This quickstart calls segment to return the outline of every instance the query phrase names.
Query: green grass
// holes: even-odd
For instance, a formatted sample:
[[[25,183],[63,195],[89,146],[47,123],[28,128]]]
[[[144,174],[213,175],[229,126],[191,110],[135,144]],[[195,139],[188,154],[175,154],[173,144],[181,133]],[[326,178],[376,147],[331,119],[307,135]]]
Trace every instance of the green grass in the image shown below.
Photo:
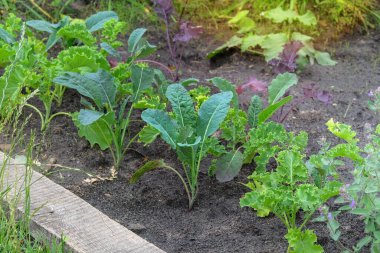
[[[54,239],[51,241],[41,235],[32,237],[29,227],[30,221],[33,215],[30,209],[30,190],[32,174],[32,168],[34,157],[35,138],[32,132],[28,142],[24,141],[25,133],[25,128],[27,119],[20,123],[18,120],[21,114],[20,106],[12,117],[12,123],[8,122],[7,127],[1,128],[0,135],[7,136],[10,141],[10,146],[7,151],[5,160],[0,165],[0,253],[14,253],[18,252],[31,253],[63,253],[65,245],[64,236],[59,240]],[[17,163],[25,164],[25,179],[18,185],[14,185],[12,188],[6,185],[6,166],[9,161],[9,157],[14,157],[21,153],[18,152],[22,152],[22,156],[18,156]],[[21,205],[21,201],[24,201],[23,206],[23,214],[17,211],[17,207]]]

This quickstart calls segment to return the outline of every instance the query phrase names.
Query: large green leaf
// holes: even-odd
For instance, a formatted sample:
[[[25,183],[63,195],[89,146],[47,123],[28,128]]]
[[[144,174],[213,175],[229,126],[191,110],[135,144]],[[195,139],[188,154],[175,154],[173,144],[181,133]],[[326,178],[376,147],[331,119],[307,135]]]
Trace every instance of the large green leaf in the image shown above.
[[[209,81],[221,91],[225,92],[227,91],[231,91],[233,94],[232,102],[235,108],[238,109],[239,105],[238,96],[235,85],[223,78],[217,77],[216,77],[207,80]]]
[[[269,105],[273,105],[275,103],[284,96],[285,92],[291,87],[297,84],[298,82],[298,78],[296,74],[290,73],[282,73],[284,74],[279,74],[271,83],[268,88],[268,101]]]
[[[247,49],[252,49],[256,47],[257,46],[262,45],[264,40],[265,40],[266,36],[264,35],[250,34],[246,36],[242,39],[241,48],[241,49],[243,52],[249,50]]]
[[[146,68],[135,65],[134,64],[131,68],[132,73],[131,78],[133,86],[133,91],[134,95],[133,96],[133,100],[136,101],[138,100],[141,93],[143,91],[150,87],[154,81],[154,73],[153,69],[149,68]]]
[[[294,21],[298,21],[304,25],[307,26],[313,26],[317,25],[317,20],[315,16],[311,11],[307,11],[304,15],[300,15],[295,11],[290,9],[286,9],[286,10],[279,6],[279,7],[270,10],[263,13],[263,16],[267,18],[272,20],[275,23],[282,23],[286,21],[290,23]]]
[[[196,116],[192,99],[187,90],[180,84],[173,84],[168,87],[166,92],[166,96],[171,103],[172,109],[175,114],[177,121],[180,126],[193,126],[196,121]]]
[[[269,119],[276,111],[286,104],[290,102],[293,98],[292,96],[288,96],[284,98],[276,103],[269,106],[260,112],[258,116],[258,125],[262,124],[263,123]]]
[[[170,117],[166,112],[160,110],[152,109],[147,109],[141,114],[141,118],[148,124],[159,131],[161,135],[161,138],[164,140],[174,149],[176,148],[177,137],[178,137],[177,123],[173,120]]]
[[[297,228],[298,229],[289,229],[287,235],[284,236],[288,240],[289,244],[289,248],[288,252],[291,253],[322,253],[323,249],[320,245],[316,244],[317,240],[317,237],[314,232],[310,230],[302,231],[301,230]]]
[[[136,183],[144,174],[155,169],[167,167],[167,166],[163,160],[154,160],[146,163],[142,166],[136,171],[135,172],[130,179],[129,183],[130,182],[132,184]]]
[[[128,40],[128,52],[132,53],[136,53],[138,51],[138,47],[146,30],[145,28],[137,28],[139,29],[135,29],[131,34]]]
[[[11,44],[15,42],[15,40],[12,35],[8,33],[8,32],[1,28],[0,29],[0,39],[4,40],[6,43]]]
[[[56,31],[56,27],[52,24],[44,20],[29,20],[31,21],[27,21],[26,24],[27,25],[39,31],[46,32],[50,33],[50,34]]]
[[[101,118],[101,117],[105,114],[97,111],[96,111],[84,109],[81,109],[78,116],[78,119],[81,124],[85,126],[89,125]]]
[[[198,136],[194,141],[193,143],[177,143],[177,154],[179,159],[183,162],[189,165],[193,164],[193,163],[197,157],[197,152],[201,139],[202,138]]]
[[[224,92],[212,95],[211,97],[202,104],[199,110],[198,115],[196,130],[198,136],[201,136],[203,141],[209,136],[213,134],[219,127],[227,115],[228,111],[230,107],[230,103],[234,93],[230,92]]]
[[[262,101],[260,97],[256,95],[254,95],[251,99],[251,101],[248,110],[248,122],[251,128],[256,128],[258,124],[258,117],[259,113],[263,110],[263,105]]]
[[[114,81],[114,77],[104,70],[100,69],[95,73],[88,73],[81,75],[77,73],[71,72],[67,72],[53,80],[55,83],[77,90],[80,94],[84,96],[92,99],[99,109],[103,109],[103,104],[108,104],[113,107],[115,103],[116,91],[116,86]]]
[[[213,51],[207,54],[207,58],[210,59],[217,55],[221,53],[225,50],[231,48],[239,46],[242,44],[242,38],[236,37],[238,36],[233,36],[231,39],[224,44],[217,48]]]
[[[5,72],[0,78],[0,110],[3,110],[7,105],[10,101],[16,101],[20,94],[20,92],[24,84],[27,77],[26,71],[23,67],[19,65],[16,65],[12,68],[8,67]]]
[[[95,122],[94,120],[91,124],[85,125],[82,124],[79,118],[80,113],[73,113],[73,120],[79,131],[79,135],[87,139],[90,143],[92,148],[96,143],[103,150],[108,149],[112,144],[113,140],[112,136],[112,132],[109,126],[112,126],[115,122],[115,114],[112,112],[99,117]]]
[[[329,53],[325,52],[316,51],[315,55],[314,56],[316,59],[317,63],[323,66],[333,66],[337,64],[337,62],[331,59],[331,57]]]
[[[284,46],[288,41],[288,37],[286,33],[277,33],[275,34],[270,34],[266,35],[264,39],[261,42],[260,47],[264,49],[263,52],[265,59],[268,62],[273,59],[277,57],[283,50]]]
[[[118,17],[116,13],[112,11],[101,11],[103,12],[99,12],[91,16],[85,21],[86,25],[90,32],[94,32],[103,28],[104,24],[108,21],[112,19],[118,20]]]
[[[228,153],[218,159],[216,163],[216,168],[215,172],[216,178],[219,182],[226,182],[232,180],[240,171],[243,164],[243,154],[238,150],[236,150],[236,151]]]

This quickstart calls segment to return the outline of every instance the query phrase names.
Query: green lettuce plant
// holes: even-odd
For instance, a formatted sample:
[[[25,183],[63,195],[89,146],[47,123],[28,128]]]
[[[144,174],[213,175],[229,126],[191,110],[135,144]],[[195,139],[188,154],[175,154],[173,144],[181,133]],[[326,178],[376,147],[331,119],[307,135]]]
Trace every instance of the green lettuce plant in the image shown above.
[[[339,190],[342,184],[336,181],[328,181],[322,188],[315,185],[307,169],[305,156],[305,149],[307,145],[308,137],[307,132],[301,132],[297,135],[286,131],[282,125],[272,122],[268,122],[260,125],[250,133],[252,139],[246,146],[246,159],[253,160],[252,154],[257,154],[254,159],[257,166],[252,175],[248,177],[251,181],[245,185],[252,191],[245,194],[240,200],[241,207],[250,207],[256,210],[258,216],[263,217],[267,216],[272,213],[281,220],[286,227],[288,231],[285,237],[289,243],[287,252],[323,252],[323,248],[316,243],[317,237],[312,230],[305,229],[305,226],[319,207],[332,197],[339,195]],[[300,222],[297,222],[298,215],[302,210],[303,214]],[[276,162],[268,167],[269,162],[271,158]]]
[[[143,112],[141,116],[144,121],[150,126],[158,131],[162,139],[167,143],[176,151],[178,158],[182,164],[184,176],[179,172],[179,170],[168,165],[162,160],[149,161],[135,172],[130,181],[132,183],[136,182],[143,174],[154,169],[161,168],[167,169],[175,173],[180,179],[185,189],[188,198],[189,208],[191,209],[197,196],[199,188],[198,179],[201,163],[203,159],[207,154],[212,136],[219,128],[221,124],[227,115],[233,95],[231,91],[223,92],[212,95],[200,105],[197,113],[194,107],[194,103],[188,91],[184,88],[182,84],[177,83],[169,86],[166,91],[166,96],[171,105],[172,111],[171,113],[162,110],[152,109],[148,109]]]

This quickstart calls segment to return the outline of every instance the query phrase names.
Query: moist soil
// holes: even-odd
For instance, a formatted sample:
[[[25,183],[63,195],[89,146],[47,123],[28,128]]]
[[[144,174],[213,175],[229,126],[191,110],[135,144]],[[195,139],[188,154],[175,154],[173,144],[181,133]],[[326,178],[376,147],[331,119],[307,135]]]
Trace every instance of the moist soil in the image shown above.
[[[79,137],[75,126],[69,118],[61,117],[54,119],[41,144],[41,154],[39,158],[42,163],[52,163],[80,169],[80,171],[55,167],[43,166],[50,178],[90,203],[110,217],[167,252],[286,252],[287,243],[284,237],[286,230],[282,223],[275,217],[259,218],[252,209],[239,207],[239,198],[248,190],[241,183],[247,182],[247,177],[254,170],[254,166],[245,166],[239,175],[232,182],[220,183],[206,174],[210,159],[205,159],[199,179],[199,196],[192,210],[188,210],[187,198],[178,177],[170,172],[159,170],[144,175],[138,183],[131,185],[127,181],[136,169],[150,159],[163,159],[172,166],[181,168],[174,152],[163,142],[158,140],[148,147],[138,143],[134,144],[133,150],[126,155],[116,177],[111,176],[112,159],[109,153],[90,146],[87,141]],[[325,124],[331,118],[349,124],[358,132],[358,136],[364,143],[366,139],[365,129],[375,126],[379,121],[378,116],[367,108],[368,92],[380,86],[380,34],[379,31],[365,35],[357,35],[343,40],[329,49],[338,64],[333,67],[309,66],[300,73],[298,86],[290,92],[297,97],[301,93],[303,86],[313,83],[333,94],[333,103],[329,105],[310,100],[296,107],[284,123],[288,130],[297,131],[303,130],[309,133],[309,154],[315,152],[320,148],[319,141],[323,139],[336,141],[327,130]],[[274,76],[261,57],[243,54],[232,50],[210,61],[204,58],[207,53],[221,43],[206,35],[185,50],[182,68],[182,78],[192,77],[199,78],[201,84],[207,84],[206,79],[218,76],[225,78],[238,85],[245,83],[252,76],[262,80],[270,81]],[[342,244],[351,247],[364,236],[362,222],[357,216],[347,214],[340,216],[342,234],[341,239]],[[319,242],[327,252],[342,252],[342,245],[330,239],[326,225],[309,222],[308,228],[315,229]],[[74,112],[80,108],[80,96],[68,89],[61,107],[55,110]],[[157,60],[164,62],[168,58],[164,43],[160,40]],[[39,130],[39,119],[34,114],[27,127]],[[136,121],[130,130],[135,134],[143,126],[142,122]],[[349,182],[349,168],[340,168],[343,179]],[[25,109],[24,116],[33,113]],[[98,176],[89,177],[84,171]],[[136,112],[137,120],[141,112]],[[40,106],[37,100],[35,105]]]

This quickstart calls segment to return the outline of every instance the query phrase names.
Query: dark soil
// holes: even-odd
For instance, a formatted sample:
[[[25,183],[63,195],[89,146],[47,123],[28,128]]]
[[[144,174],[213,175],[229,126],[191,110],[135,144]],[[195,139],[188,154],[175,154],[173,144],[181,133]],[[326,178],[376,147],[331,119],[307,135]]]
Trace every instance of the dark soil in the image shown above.
[[[252,171],[253,167],[245,167],[237,178],[231,182],[222,184],[207,175],[207,160],[200,176],[200,193],[193,209],[189,211],[187,207],[187,198],[180,182],[174,174],[161,170],[152,172],[144,176],[141,181],[134,185],[128,184],[128,179],[133,172],[148,159],[161,158],[173,166],[180,166],[175,157],[175,153],[163,142],[157,140],[153,145],[145,147],[138,143],[134,145],[135,152],[129,153],[122,164],[117,178],[91,181],[86,174],[70,170],[50,169],[52,179],[78,195],[109,216],[167,252],[286,252],[287,243],[284,237],[286,230],[279,220],[273,216],[266,218],[258,218],[254,211],[247,208],[240,208],[239,199],[247,190],[242,184]],[[304,130],[309,133],[310,152],[315,152],[319,147],[318,140],[325,138],[332,139],[324,124],[331,118],[352,125],[361,139],[365,140],[364,125],[375,127],[380,119],[372,112],[367,109],[368,91],[380,85],[380,37],[377,31],[369,35],[361,35],[336,44],[332,50],[333,56],[339,63],[334,67],[308,66],[300,75],[300,84],[291,92],[295,95],[299,94],[303,85],[314,83],[333,94],[333,104],[328,106],[316,101],[308,101],[297,108],[284,123],[289,130],[297,131]],[[62,117],[53,121],[43,143],[40,161],[57,163],[104,177],[110,177],[111,158],[108,152],[103,152],[96,148],[91,148],[87,142],[79,137],[76,129],[70,119]],[[238,85],[244,83],[252,76],[265,80],[270,80],[274,77],[261,57],[245,55],[232,51],[210,62],[205,59],[206,53],[216,46],[216,42],[207,37],[194,44],[186,51],[183,68],[183,77],[196,77],[204,84],[206,79],[217,76],[226,78]],[[343,244],[353,246],[363,235],[362,221],[351,215],[345,215],[340,218],[343,233],[341,237]],[[309,223],[309,228],[315,229],[318,236],[318,241],[324,248],[326,252],[340,252],[341,249],[337,243],[331,240],[324,224]],[[66,111],[76,111],[80,107],[79,96],[72,91],[68,91],[61,110]],[[30,128],[39,128],[38,117],[32,117],[30,124]],[[161,50],[161,61],[167,58],[165,51]],[[138,131],[143,124],[134,125],[133,131]],[[349,168],[342,168],[346,173]]]

